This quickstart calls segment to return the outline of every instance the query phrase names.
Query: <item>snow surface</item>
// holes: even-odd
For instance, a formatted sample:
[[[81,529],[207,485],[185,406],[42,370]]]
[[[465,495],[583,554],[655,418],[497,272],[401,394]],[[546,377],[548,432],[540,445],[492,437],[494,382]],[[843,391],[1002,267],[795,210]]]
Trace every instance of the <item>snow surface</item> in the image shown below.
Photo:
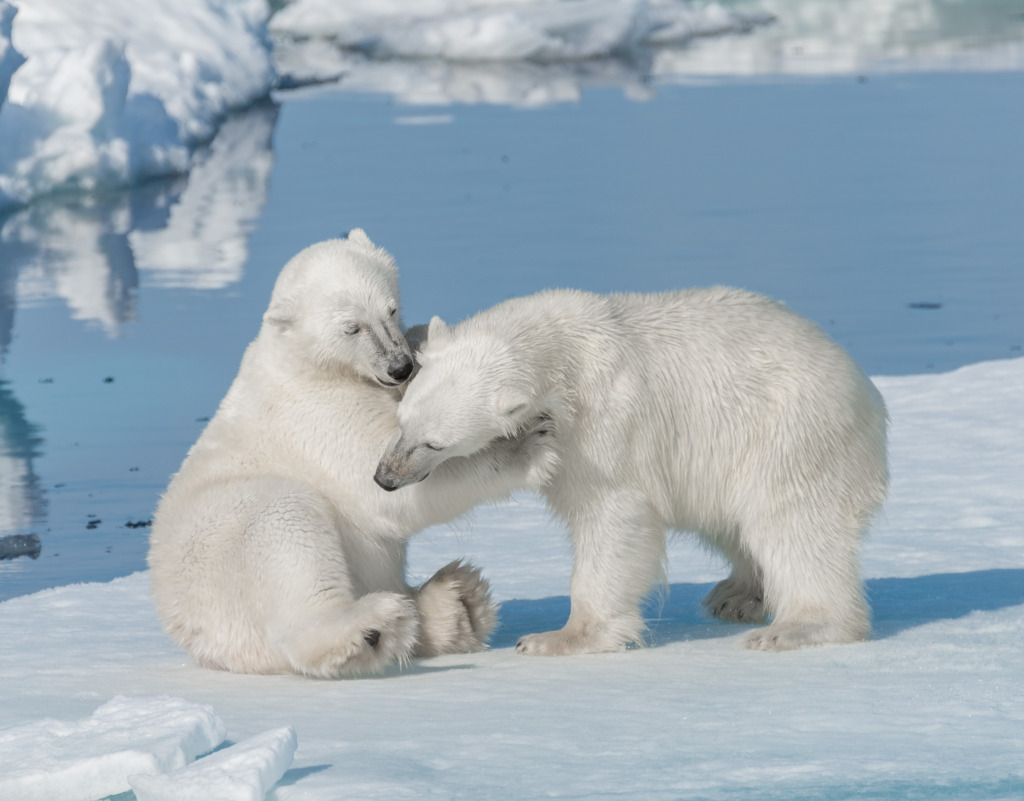
[[[504,608],[491,651],[419,661],[381,677],[331,682],[288,676],[244,676],[199,669],[161,633],[143,572],[108,583],[60,587],[0,603],[0,684],[4,689],[0,728],[36,725],[41,718],[85,718],[110,697],[168,695],[210,705],[238,740],[290,724],[299,737],[295,760],[268,797],[275,799],[411,799],[431,796],[478,801],[545,798],[742,799],[946,799],[992,801],[1024,796],[1024,486],[1024,429],[1019,406],[1024,389],[1024,359],[979,363],[942,375],[876,378],[892,416],[892,495],[864,548],[863,563],[874,614],[874,638],[866,643],[775,654],[745,651],[737,643],[747,628],[704,618],[697,603],[726,567],[681,537],[670,549],[669,594],[651,607],[651,646],[618,654],[532,659],[514,654],[519,635],[563,624],[571,560],[563,538],[532,495],[506,507],[483,509],[457,526],[433,528],[413,540],[410,577],[419,581],[455,556],[464,555],[483,566]],[[39,729],[38,754],[43,759],[45,736]]]
[[[197,148],[210,140],[229,111],[245,107],[268,94],[275,79],[266,31],[267,0],[105,0],[96,3],[79,0],[0,0],[0,89],[14,62],[11,47],[26,60],[10,77],[10,84],[0,98],[0,209],[29,202],[33,197],[55,191],[125,185],[153,177],[187,172]],[[18,9],[11,25],[10,8]]]
[[[262,801],[269,789],[278,782],[292,762],[297,745],[296,735],[292,727],[281,727],[263,733],[170,773],[129,776],[129,781],[138,801]]]
[[[210,751],[225,740],[225,726],[208,706],[170,697],[125,698],[119,696],[104,704],[87,718],[75,721],[48,719],[0,732],[0,758],[4,767],[0,776],[0,797],[8,801],[86,801],[129,790],[128,775],[133,774],[164,773],[181,768],[200,754]]]

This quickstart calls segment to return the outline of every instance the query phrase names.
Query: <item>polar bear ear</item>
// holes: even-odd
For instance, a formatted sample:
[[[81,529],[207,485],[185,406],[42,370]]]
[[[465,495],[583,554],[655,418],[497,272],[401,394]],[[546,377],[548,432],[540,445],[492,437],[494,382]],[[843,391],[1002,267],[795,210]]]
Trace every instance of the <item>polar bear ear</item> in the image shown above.
[[[445,323],[440,317],[435,315],[431,319],[428,327],[427,340],[437,342],[447,339],[448,335],[448,328]]]
[[[363,229],[358,228],[350,230],[347,236],[347,240],[351,243],[370,249],[375,249],[375,246]]]
[[[517,394],[507,394],[500,397],[497,402],[498,411],[505,420],[512,421],[517,424],[524,420],[529,413],[530,403],[527,397]]]
[[[264,323],[271,325],[283,331],[288,329],[295,323],[297,316],[295,302],[290,298],[284,298],[273,301],[263,316]]]

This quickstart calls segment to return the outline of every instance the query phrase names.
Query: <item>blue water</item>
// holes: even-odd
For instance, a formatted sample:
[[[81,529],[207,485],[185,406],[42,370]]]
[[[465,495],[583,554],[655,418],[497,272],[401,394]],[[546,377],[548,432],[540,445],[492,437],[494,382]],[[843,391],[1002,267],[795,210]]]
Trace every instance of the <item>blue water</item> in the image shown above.
[[[738,82],[658,89],[651,101],[634,102],[613,89],[588,89],[580,102],[529,110],[484,105],[421,109],[399,106],[384,97],[321,89],[287,93],[241,117],[232,136],[213,143],[205,173],[102,197],[49,199],[0,222],[0,535],[38,533],[41,556],[0,562],[0,599],[72,581],[103,580],[144,568],[148,520],[161,490],[227,389],[246,343],[255,335],[277,271],[290,256],[309,243],[361,226],[399,260],[406,323],[423,322],[436,313],[452,322],[510,296],[558,285],[601,291],[650,291],[695,285],[732,284],[772,294],[823,325],[872,374],[939,372],[979,360],[1020,356],[1024,338],[1024,103],[1024,74],[1007,73]]]

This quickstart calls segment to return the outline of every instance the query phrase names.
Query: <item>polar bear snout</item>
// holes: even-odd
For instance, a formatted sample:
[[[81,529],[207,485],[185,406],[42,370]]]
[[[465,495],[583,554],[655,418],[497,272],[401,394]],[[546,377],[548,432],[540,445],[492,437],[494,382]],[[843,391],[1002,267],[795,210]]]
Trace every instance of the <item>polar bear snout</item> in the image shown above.
[[[427,478],[435,464],[429,457],[431,452],[424,446],[408,448],[401,434],[398,434],[378,463],[373,480],[382,488],[390,492],[411,484],[417,483]]]
[[[426,479],[429,474],[429,470],[418,474],[410,472],[399,457],[391,456],[381,460],[374,474],[374,480],[376,484],[386,491],[391,492],[411,484],[417,483]]]
[[[392,360],[387,367],[387,375],[399,384],[403,383],[412,374],[414,366],[412,358],[408,355],[402,354],[399,358]]]
[[[400,488],[400,485],[384,470],[382,465],[379,465],[374,476],[374,482],[385,491],[392,492]]]

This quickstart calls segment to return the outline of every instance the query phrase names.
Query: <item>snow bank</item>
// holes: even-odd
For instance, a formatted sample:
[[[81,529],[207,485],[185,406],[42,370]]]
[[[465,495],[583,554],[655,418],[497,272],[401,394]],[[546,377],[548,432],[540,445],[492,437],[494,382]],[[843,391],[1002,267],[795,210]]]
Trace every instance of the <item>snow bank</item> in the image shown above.
[[[140,773],[162,773],[182,767],[199,755],[210,751],[225,739],[225,726],[210,707],[171,697],[115,697],[84,720],[72,721],[48,719],[0,732],[0,752],[4,766],[0,778],[0,797],[8,801],[89,801],[129,790],[128,775]]]
[[[344,91],[383,92],[409,104],[494,103],[530,106],[578,100],[585,86],[620,86],[630,98],[646,99],[658,83],[688,82],[726,76],[833,75],[912,71],[1024,69],[1024,16],[1009,14],[1000,0],[733,0],[727,3],[666,0],[358,0],[341,4],[326,0],[295,0],[271,19],[277,64],[286,84],[342,79],[337,86]]]
[[[129,781],[138,801],[262,801],[270,788],[279,781],[292,762],[297,745],[296,732],[290,727],[283,727],[265,732],[168,774],[130,776]]]
[[[328,37],[341,47],[361,50],[380,58],[440,58],[456,61],[499,61],[528,59],[545,62],[590,59],[628,51],[642,44],[680,43],[697,36],[743,31],[772,20],[766,13],[738,14],[717,3],[697,4],[670,0],[438,0],[358,0],[341,4],[330,0],[298,0],[282,10],[271,20],[271,30],[297,37]]]
[[[644,97],[649,94],[630,62],[646,47],[684,46],[694,38],[743,33],[772,21],[772,15],[756,8],[739,13],[718,3],[695,3],[678,0],[395,0],[336,3],[331,0],[296,0],[275,15],[269,23],[276,36],[275,58],[286,85],[345,78],[340,86],[346,91],[385,92],[408,104],[490,103],[531,106],[578,100],[583,80],[625,85],[632,96]]]
[[[268,94],[275,78],[266,38],[267,3],[263,0],[111,0],[96,4],[75,0],[16,0],[17,13],[11,25],[8,5],[0,6],[0,53],[5,46],[4,29],[10,28],[10,42],[26,61],[13,73],[0,114],[0,209],[28,202],[37,196],[55,191],[125,185],[155,176],[183,173],[191,167],[196,147],[210,140],[229,111],[243,107]]]

